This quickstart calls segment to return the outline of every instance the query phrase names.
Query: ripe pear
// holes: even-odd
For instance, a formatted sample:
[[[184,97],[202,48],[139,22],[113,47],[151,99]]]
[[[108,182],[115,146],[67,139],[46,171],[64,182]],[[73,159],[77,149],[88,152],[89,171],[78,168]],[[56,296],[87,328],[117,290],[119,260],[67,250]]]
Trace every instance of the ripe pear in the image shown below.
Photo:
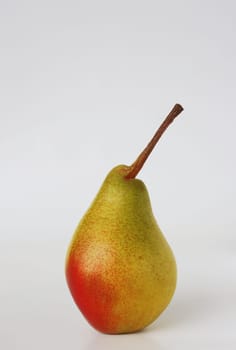
[[[120,165],[113,168],[107,176],[93,202],[76,229],[67,253],[66,262],[66,277],[69,288],[75,302],[84,316],[93,327],[101,332],[110,334],[129,333],[139,331],[154,321],[168,305],[174,293],[176,286],[176,262],[171,249],[160,229],[153,214],[149,196],[146,186],[141,180],[135,178],[162,134],[174,119],[183,109],[180,105],[176,104],[159,128],[150,142],[134,163],[130,166]]]

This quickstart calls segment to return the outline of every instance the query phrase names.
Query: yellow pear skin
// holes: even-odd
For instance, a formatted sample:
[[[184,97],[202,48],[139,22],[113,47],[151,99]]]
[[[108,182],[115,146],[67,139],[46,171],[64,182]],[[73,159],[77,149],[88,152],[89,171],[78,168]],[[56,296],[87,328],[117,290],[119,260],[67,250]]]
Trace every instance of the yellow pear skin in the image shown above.
[[[177,274],[175,258],[154,217],[147,188],[142,181],[135,178],[155,145],[167,127],[183,109],[179,104],[175,106],[145,149],[131,166],[120,165],[111,170],[107,176],[92,204],[80,222],[74,234],[67,253],[66,262],[66,279],[73,298],[78,307],[91,325],[100,332],[112,334],[130,333],[142,330],[156,319],[168,305],[175,291]]]

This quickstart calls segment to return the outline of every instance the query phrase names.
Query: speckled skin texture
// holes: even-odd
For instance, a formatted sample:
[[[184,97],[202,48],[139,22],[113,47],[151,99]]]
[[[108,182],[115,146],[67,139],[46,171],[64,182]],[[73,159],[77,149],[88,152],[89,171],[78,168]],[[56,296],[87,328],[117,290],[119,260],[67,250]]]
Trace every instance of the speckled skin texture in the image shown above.
[[[123,175],[126,171],[126,166],[118,166],[109,173],[95,199],[76,229],[67,253],[66,264],[66,276],[68,285],[75,302],[85,317],[93,327],[102,332],[111,334],[135,332],[144,328],[156,319],[169,303],[174,292],[176,284],[176,266],[174,257],[168,244],[161,232],[153,215],[147,190],[142,181],[135,179],[126,180]]]

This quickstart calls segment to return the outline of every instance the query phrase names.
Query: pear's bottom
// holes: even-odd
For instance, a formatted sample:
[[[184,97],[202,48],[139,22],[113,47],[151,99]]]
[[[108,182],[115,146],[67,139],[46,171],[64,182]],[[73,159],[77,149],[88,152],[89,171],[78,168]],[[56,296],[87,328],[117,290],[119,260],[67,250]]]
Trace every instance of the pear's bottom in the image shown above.
[[[134,328],[136,327],[129,327],[131,328],[123,327],[119,328],[121,329],[116,329],[112,330],[108,328],[101,328],[97,327],[94,325],[88,320],[87,320],[91,325],[92,327],[101,333],[111,335],[117,335],[128,334],[132,334],[141,332],[153,323],[160,315],[160,314],[156,316],[154,320],[149,323],[145,324],[140,327]]]
[[[165,278],[161,279],[155,278],[155,275],[150,276],[146,276],[142,279],[135,275],[130,278],[130,274],[126,274],[119,270],[113,270],[111,275],[88,271],[83,264],[80,264],[79,259],[75,259],[70,255],[66,268],[66,276],[68,285],[75,302],[88,322],[97,330],[103,333],[110,334],[121,334],[139,332],[156,320],[168,305],[174,293],[176,284],[176,269],[175,260],[172,260],[166,273]]]

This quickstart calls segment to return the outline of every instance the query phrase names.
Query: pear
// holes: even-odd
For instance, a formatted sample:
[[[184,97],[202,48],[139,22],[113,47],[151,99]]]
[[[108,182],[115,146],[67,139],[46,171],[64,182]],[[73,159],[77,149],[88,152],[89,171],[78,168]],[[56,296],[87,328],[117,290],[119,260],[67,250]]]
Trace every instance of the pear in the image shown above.
[[[175,258],[154,217],[147,188],[142,181],[136,178],[144,163],[165,130],[183,109],[180,105],[176,104],[159,128],[150,142],[134,163],[130,166],[120,165],[113,168],[107,176],[93,202],[76,229],[66,255],[66,278],[72,297],[84,316],[93,327],[102,333],[115,334],[137,332],[152,323],[168,305],[175,291],[177,272]]]

